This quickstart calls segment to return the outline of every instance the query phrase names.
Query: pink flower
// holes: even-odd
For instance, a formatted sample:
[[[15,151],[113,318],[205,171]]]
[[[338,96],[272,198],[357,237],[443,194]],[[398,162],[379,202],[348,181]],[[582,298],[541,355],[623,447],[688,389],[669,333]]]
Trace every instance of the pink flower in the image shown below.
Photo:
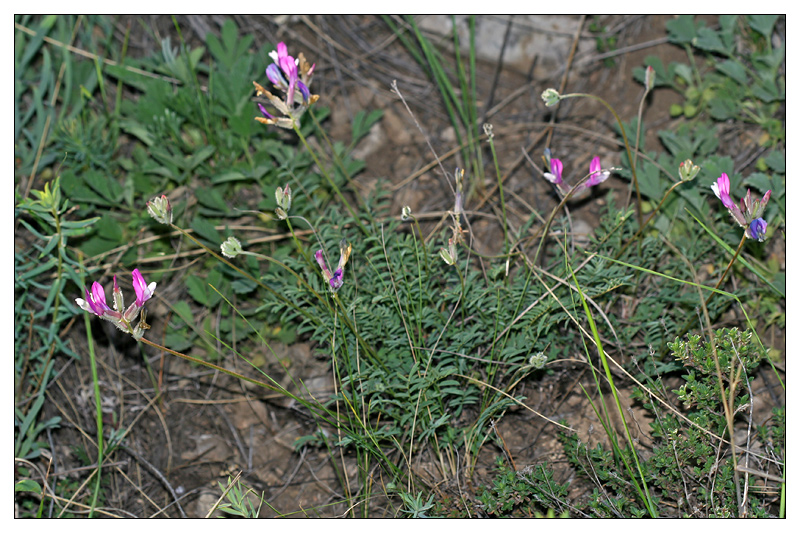
[[[299,120],[308,108],[318,100],[319,96],[311,94],[309,89],[313,73],[315,69],[315,64],[309,65],[303,54],[299,53],[296,57],[289,55],[285,42],[280,42],[269,55],[273,61],[266,69],[266,75],[275,88],[282,92],[284,96],[277,96],[268,91],[256,82],[253,82],[257,96],[265,97],[278,113],[269,112],[262,104],[258,106],[262,116],[254,118],[259,122],[270,125],[276,125],[283,128],[292,129],[299,125]],[[296,99],[301,101],[296,105]]]
[[[140,309],[147,300],[151,298],[153,294],[157,284],[153,282],[147,285],[143,277],[138,269],[134,269],[132,272],[134,290],[136,294],[136,304]]]
[[[76,303],[83,309],[87,311],[102,317],[111,311],[111,308],[107,305],[103,287],[97,281],[92,284],[91,292],[88,288],[85,289],[86,301],[80,298],[76,299]]]
[[[122,292],[117,283],[116,276],[114,276],[113,288],[114,310],[107,305],[103,287],[97,281],[92,284],[91,290],[85,289],[87,299],[77,298],[76,303],[84,310],[92,313],[112,323],[120,330],[130,334],[137,340],[141,338],[148,327],[144,320],[144,312],[142,308],[145,302],[151,298],[156,287],[156,282],[147,285],[138,269],[134,269],[132,273],[134,290],[136,294],[136,301],[125,310]],[[142,317],[139,323],[134,327],[132,322],[140,311]]]
[[[588,188],[599,184],[605,181],[610,175],[610,171],[602,171],[600,160],[598,156],[597,156],[592,159],[590,166],[590,175],[589,179],[585,182],[584,187]]]
[[[722,202],[726,208],[731,209],[737,206],[730,196],[730,181],[728,176],[726,173],[722,173],[720,177],[718,178],[716,183],[712,184],[711,187],[715,194]]]
[[[760,201],[754,198],[749,189],[738,205],[733,200],[730,195],[730,181],[728,175],[723,173],[711,187],[715,194],[722,202],[736,222],[745,230],[745,236],[759,241],[764,241],[766,237],[767,223],[761,216],[771,196],[771,190],[767,191]]]
[[[556,185],[560,185],[562,181],[563,164],[559,159],[553,158],[550,162],[550,172],[544,173],[545,179]]]
[[[325,278],[326,282],[330,282],[332,276],[329,269],[326,264],[323,253],[321,249],[315,252],[315,258],[323,273],[323,277]]]
[[[279,42],[276,51],[272,56],[276,63],[282,71],[288,84],[287,93],[287,98],[286,102],[289,107],[292,107],[294,100],[294,94],[298,81],[298,75],[297,64],[295,58],[288,55],[288,50],[285,43]],[[274,71],[272,76],[267,68],[267,76],[275,83],[272,78],[276,76]],[[283,86],[284,84],[277,84]]]

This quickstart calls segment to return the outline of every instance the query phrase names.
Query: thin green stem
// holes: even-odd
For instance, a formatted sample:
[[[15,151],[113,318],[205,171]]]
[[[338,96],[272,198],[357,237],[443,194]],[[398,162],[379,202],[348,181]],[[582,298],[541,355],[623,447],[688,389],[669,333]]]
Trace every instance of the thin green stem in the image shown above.
[[[743,234],[742,238],[737,248],[726,269],[715,286],[714,289],[719,289],[740,253],[743,247],[747,237]],[[707,307],[714,293],[713,291],[707,298],[705,304]]]
[[[97,466],[95,486],[92,496],[92,501],[89,513],[89,518],[93,517],[96,508],[98,496],[100,492],[101,470],[104,457],[104,437],[101,393],[99,385],[99,380],[91,326],[90,314],[85,312],[84,317],[90,361],[90,366],[92,377],[95,396],[95,410],[97,430],[97,445],[98,449]],[[83,275],[83,269],[81,269],[81,275]]]
[[[637,197],[637,214],[640,228],[643,224],[642,217],[642,203],[636,170],[634,162],[624,125],[617,113],[609,103],[603,99],[595,95],[584,93],[573,93],[562,95],[561,99],[580,97],[584,97],[596,100],[605,106],[612,114],[617,122],[621,132],[628,159],[631,164],[632,179],[635,186]]]
[[[322,127],[312,109],[309,109],[307,113],[311,116],[318,131],[325,141],[327,145],[333,160],[347,180],[352,186],[352,179],[343,162],[337,153],[330,139],[325,131]],[[371,223],[375,223],[372,213],[368,210],[363,211]],[[359,200],[363,200],[359,196],[357,191],[353,188],[353,192]]]
[[[638,472],[638,476],[643,488],[639,487],[624,455],[620,449],[620,457],[625,463],[634,484],[648,510],[651,517],[657,517],[658,513],[650,495],[645,477],[634,446],[634,442],[625,415],[617,389],[614,383],[613,378],[599,334],[590,309],[576,276],[569,263],[566,263],[581,300],[585,315],[589,324],[595,344],[601,360],[604,371],[615,401],[626,434],[626,438]],[[609,425],[608,431],[612,430]]]
[[[633,153],[632,168],[636,169],[638,160],[641,125],[642,118],[643,112],[643,106],[646,98],[649,92],[649,87],[645,86],[644,93],[640,101],[638,110],[637,119],[637,128],[636,135],[634,152]]]
[[[615,257],[618,260],[627,248],[643,231],[658,212],[665,202],[668,197],[680,184],[684,183],[683,181],[679,181],[671,186],[665,194],[661,201],[645,221],[643,225],[641,225],[637,231],[618,252]]]
[[[331,177],[327,169],[321,162],[311,147],[295,122],[294,125],[294,131],[312,157],[325,178],[338,197],[364,234],[365,235],[369,235],[367,228],[356,214],[350,204],[344,196],[339,188]]]
[[[486,126],[488,140],[494,163],[497,178],[503,216],[502,218],[504,234],[504,251],[507,255],[509,251],[508,229],[507,220],[506,206],[504,198],[503,182],[497,157],[496,151],[493,140],[494,135],[490,132],[490,126]]]
[[[170,349],[160,345],[142,336],[139,341],[146,344],[180,358],[215,370],[226,374],[232,377],[248,382],[275,392],[285,394],[289,393],[281,388],[260,381],[211,363]]]
[[[425,270],[429,278],[430,276],[430,272],[429,268],[427,247],[425,241],[425,239],[423,235],[417,218],[412,215],[419,239],[422,245],[423,251],[423,255],[425,262]]]

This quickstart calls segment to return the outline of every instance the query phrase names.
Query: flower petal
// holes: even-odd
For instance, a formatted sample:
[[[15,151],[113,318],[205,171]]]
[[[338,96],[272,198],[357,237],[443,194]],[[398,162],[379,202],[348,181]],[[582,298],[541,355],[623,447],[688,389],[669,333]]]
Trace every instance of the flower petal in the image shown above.
[[[136,305],[141,308],[147,300],[151,298],[156,287],[156,283],[152,282],[151,284],[147,285],[142,275],[138,269],[134,269],[132,273],[134,290],[136,294]]]

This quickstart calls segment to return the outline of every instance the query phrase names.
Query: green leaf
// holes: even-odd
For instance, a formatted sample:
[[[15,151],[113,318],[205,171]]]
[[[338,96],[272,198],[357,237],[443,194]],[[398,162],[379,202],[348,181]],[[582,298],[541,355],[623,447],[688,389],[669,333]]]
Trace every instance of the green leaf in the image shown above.
[[[99,237],[121,243],[123,234],[121,226],[106,212],[99,220],[96,225],[97,233]]]
[[[216,175],[211,177],[211,182],[216,185],[231,182],[245,180],[249,178],[241,172],[237,170],[229,170]]]
[[[692,71],[690,66],[682,63],[674,63],[674,74],[690,85],[692,84]]]
[[[223,215],[228,213],[229,209],[222,197],[222,187],[202,187],[194,189],[195,196],[200,204],[213,210],[217,214]]]
[[[766,163],[770,168],[779,173],[784,174],[786,173],[785,164],[785,157],[784,153],[778,150],[773,150],[764,158]]]
[[[216,147],[211,145],[206,145],[196,152],[190,156],[187,160],[184,168],[189,171],[193,170],[200,164],[210,157],[216,151]]]
[[[763,193],[773,188],[772,179],[769,175],[759,172],[757,172],[750,175],[744,180],[744,184],[753,187]]]
[[[752,29],[756,31],[765,37],[769,41],[773,32],[773,28],[779,16],[780,15],[772,15],[768,14],[766,15],[750,15],[747,17],[748,23]]]
[[[220,32],[221,40],[216,37],[213,33],[209,32],[206,37],[206,43],[212,56],[224,67],[230,68],[249,50],[254,39],[253,35],[245,35],[240,41],[238,37],[239,33],[238,27],[233,20],[227,19],[223,25]]]
[[[192,229],[196,232],[198,236],[207,241],[211,248],[219,252],[219,246],[224,240],[220,234],[209,220],[200,216],[196,216],[192,221],[190,225]]]
[[[187,290],[192,298],[198,303],[206,307],[212,307],[218,303],[221,299],[221,295],[209,286],[219,287],[222,277],[221,273],[216,270],[211,270],[206,279],[193,275],[188,277],[186,281]]]
[[[28,479],[24,479],[15,483],[14,492],[31,492],[42,493],[42,487],[36,481]]]
[[[138,139],[147,146],[151,146],[154,144],[155,140],[151,132],[144,126],[134,119],[123,119],[118,123],[123,131]]]
[[[367,114],[363,109],[354,116],[352,127],[352,145],[354,145],[365,136],[368,134],[371,127],[373,125],[383,117],[383,110],[374,110]]]
[[[696,38],[692,40],[692,44],[696,47],[704,50],[721,53],[726,55],[729,53],[722,41],[719,33],[709,28],[700,28]]]
[[[697,35],[693,15],[680,15],[675,19],[668,21],[665,26],[668,32],[670,42],[681,44],[690,43]]]
[[[248,279],[237,279],[231,283],[231,287],[234,292],[238,294],[247,294],[253,291],[257,287],[256,283]]]
[[[739,62],[732,60],[726,60],[726,61],[716,64],[716,69],[742,85],[746,86],[749,82],[749,78],[745,69]]]
[[[122,201],[122,187],[117,181],[103,172],[91,169],[83,173],[84,182],[94,191],[100,195],[105,200],[107,200],[108,204],[104,202],[104,205],[119,205]]]
[[[731,98],[726,98],[722,96],[712,99],[709,103],[709,114],[716,120],[722,121],[734,118],[739,114],[739,109],[738,102]]]

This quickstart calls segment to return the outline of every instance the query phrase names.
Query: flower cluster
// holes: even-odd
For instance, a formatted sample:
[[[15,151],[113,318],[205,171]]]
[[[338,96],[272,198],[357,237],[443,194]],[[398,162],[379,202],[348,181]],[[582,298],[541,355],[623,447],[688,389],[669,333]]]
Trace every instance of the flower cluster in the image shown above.
[[[281,113],[282,117],[273,116],[261,103],[257,104],[263,117],[256,117],[257,121],[269,125],[273,124],[286,129],[293,129],[299,126],[301,117],[309,107],[317,101],[320,96],[311,94],[309,88],[316,64],[309,65],[301,52],[296,59],[288,54],[286,44],[282,42],[277,44],[277,49],[269,54],[273,61],[266,69],[266,75],[274,88],[285,93],[283,98],[276,96],[254,81],[257,96],[266,98],[270,104]]]
[[[553,158],[549,158],[549,152],[547,152],[545,158],[549,163],[550,172],[544,172],[544,177],[559,188],[562,193],[568,192],[562,178],[563,164],[559,159]],[[590,169],[589,178],[578,188],[590,188],[603,182],[610,176],[610,171],[602,169],[599,157],[595,156],[590,163]]]
[[[349,259],[352,249],[352,244],[349,244],[345,238],[340,241],[340,256],[337,268],[332,275],[325,261],[323,250],[318,250],[315,254],[315,258],[321,269],[326,282],[329,284],[331,292],[335,294],[340,289],[343,284],[343,280],[344,268]]]
[[[85,288],[86,299],[76,298],[76,303],[84,310],[94,314],[112,323],[121,330],[132,335],[138,340],[149,327],[145,321],[145,312],[143,308],[145,302],[152,297],[157,284],[153,282],[148,285],[138,269],[134,269],[132,273],[134,290],[136,295],[135,301],[125,310],[122,292],[117,283],[115,275],[113,279],[113,309],[107,304],[104,290],[101,284],[97,282],[93,283],[91,289]],[[141,319],[135,327],[130,324],[140,312],[141,310]]]
[[[762,242],[766,239],[767,222],[761,216],[771,195],[771,190],[767,191],[760,201],[753,198],[749,189],[745,197],[740,200],[740,206],[730,197],[730,181],[727,173],[722,173],[715,183],[711,185],[711,189],[722,202],[736,222],[744,229],[746,237]]]

